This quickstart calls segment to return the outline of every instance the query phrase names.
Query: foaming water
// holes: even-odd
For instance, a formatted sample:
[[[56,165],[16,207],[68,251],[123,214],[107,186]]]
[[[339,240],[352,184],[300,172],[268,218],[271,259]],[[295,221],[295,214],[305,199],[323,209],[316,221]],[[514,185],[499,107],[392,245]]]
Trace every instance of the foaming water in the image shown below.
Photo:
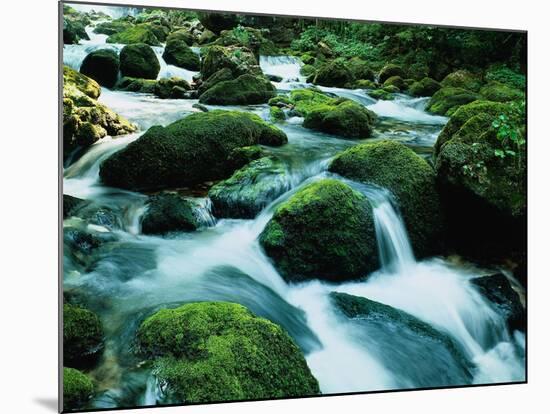
[[[426,102],[426,98],[398,98],[394,100],[380,100],[373,104],[367,107],[381,117],[387,117],[399,120],[418,123],[421,124],[444,125],[448,120],[448,118],[442,116],[432,115],[424,111],[424,109]]]
[[[300,74],[300,70],[303,65],[299,58],[292,56],[260,56],[260,67],[264,74],[278,76],[282,78],[281,83],[294,82],[305,82],[306,77]]]

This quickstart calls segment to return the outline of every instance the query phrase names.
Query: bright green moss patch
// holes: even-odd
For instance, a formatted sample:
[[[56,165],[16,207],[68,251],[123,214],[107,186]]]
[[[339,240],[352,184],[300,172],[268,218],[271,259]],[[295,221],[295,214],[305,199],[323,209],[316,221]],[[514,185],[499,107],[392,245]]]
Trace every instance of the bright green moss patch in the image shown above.
[[[111,35],[107,39],[107,43],[130,44],[140,43],[144,43],[153,46],[160,46],[160,42],[151,29],[148,24],[140,24],[138,25],[129,27],[121,32],[117,32]]]
[[[286,280],[297,281],[317,278],[332,281],[340,281],[363,277],[378,267],[378,258],[371,206],[366,198],[342,182],[332,179],[323,180],[307,185],[278,207],[274,215],[260,236],[260,242],[266,253],[274,262],[276,266]]]
[[[135,190],[165,188],[187,186],[227,177],[233,172],[227,160],[232,151],[240,147],[255,145],[259,143],[267,145],[281,145],[287,142],[287,137],[282,131],[266,123],[257,115],[236,111],[213,110],[206,113],[198,113],[190,115],[165,127],[157,126],[151,127],[144,135],[104,161],[100,169],[100,177],[106,184]]]
[[[137,337],[140,348],[144,354],[155,361],[155,374],[161,383],[168,386],[167,394],[174,400],[185,402],[203,402],[313,395],[320,393],[316,379],[312,376],[301,352],[292,339],[280,327],[265,319],[257,317],[241,305],[223,302],[201,302],[188,304],[175,309],[163,309],[145,320],[138,330]]]
[[[304,118],[304,127],[350,138],[366,138],[370,136],[372,132],[372,126],[376,119],[376,115],[371,111],[359,104],[350,100],[343,100],[334,105],[321,107],[313,110]]]
[[[462,88],[450,87],[443,87],[434,94],[429,101],[426,109],[430,112],[440,115],[445,115],[449,116],[461,106],[467,104],[480,98],[480,95]]]
[[[92,380],[87,376],[78,370],[71,368],[67,368],[63,367],[63,407],[65,411],[83,408],[83,406],[91,397],[94,391],[94,386]]]
[[[502,83],[495,81],[490,81],[489,83],[483,86],[480,90],[480,94],[483,98],[491,101],[502,102],[514,101],[525,99],[525,96],[520,90],[512,88]]]
[[[273,122],[277,122],[284,121],[286,118],[284,111],[280,108],[279,107],[271,106],[270,109],[270,118]]]
[[[64,364],[73,367],[84,367],[96,360],[103,347],[103,331],[101,323],[98,316],[89,310],[68,304],[65,304],[63,308],[63,344]]]
[[[188,32],[180,30],[170,34],[166,40],[166,45],[163,54],[163,58],[168,64],[172,64],[192,71],[198,71],[200,68],[200,57],[187,45],[186,41],[188,37]]]
[[[466,70],[458,70],[447,75],[441,82],[442,87],[447,88],[459,88],[467,90],[474,92],[478,92],[482,85],[482,81],[480,76],[476,74],[470,72]]]
[[[425,256],[437,250],[439,239],[442,233],[442,215],[440,203],[435,184],[435,174],[431,166],[423,159],[403,144],[393,141],[381,141],[379,142],[357,145],[337,155],[329,166],[329,170],[356,181],[373,184],[390,190],[396,198],[403,216],[414,251],[418,256]]]
[[[97,82],[91,78],[82,74],[67,66],[63,66],[63,83],[68,85],[70,84],[74,85],[77,89],[91,98],[96,99],[100,96],[101,88]]]
[[[414,96],[431,96],[435,94],[441,87],[440,83],[429,77],[425,77],[419,81],[414,82],[409,88],[409,93]]]
[[[276,95],[275,89],[269,80],[262,76],[256,76],[248,74],[244,74],[233,80],[222,81],[217,83],[202,94],[199,101],[204,104],[223,105],[241,105],[265,103]]]

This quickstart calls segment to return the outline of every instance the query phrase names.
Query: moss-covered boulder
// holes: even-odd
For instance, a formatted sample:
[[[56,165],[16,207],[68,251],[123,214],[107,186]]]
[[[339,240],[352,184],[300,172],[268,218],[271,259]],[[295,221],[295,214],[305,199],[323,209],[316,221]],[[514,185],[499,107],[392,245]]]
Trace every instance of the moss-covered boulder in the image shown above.
[[[215,72],[205,80],[201,82],[197,90],[199,96],[203,94],[206,91],[211,88],[218,83],[224,81],[228,81],[236,79],[232,72],[229,68],[225,67]]]
[[[219,105],[242,105],[267,103],[269,99],[275,96],[276,92],[275,88],[269,80],[262,76],[257,76],[248,74],[244,74],[233,80],[222,81],[215,84],[200,96],[199,102],[206,104]]]
[[[280,122],[285,120],[286,118],[285,112],[279,107],[277,106],[270,106],[270,118],[272,122]]]
[[[429,112],[440,115],[450,116],[461,106],[482,98],[479,94],[470,91],[465,89],[452,87],[443,87],[433,95],[428,103],[426,108]]]
[[[438,137],[435,149],[435,163],[440,193],[444,202],[449,228],[449,239],[457,251],[476,260],[481,260],[485,263],[493,264],[516,257],[520,260],[525,251],[526,235],[526,205],[527,201],[526,152],[524,144],[518,146],[512,143],[507,136],[497,137],[496,123],[505,123],[508,131],[516,136],[518,141],[525,141],[525,115],[521,107],[502,103],[478,101],[464,106],[457,110]]]
[[[78,44],[82,39],[86,40],[90,39],[85,29],[85,24],[81,21],[68,18],[64,15],[63,22],[63,44]]]
[[[115,86],[115,89],[123,91],[136,92],[142,93],[155,94],[157,83],[157,81],[152,79],[147,79],[128,77],[127,76],[119,79],[119,80]]]
[[[86,309],[68,304],[64,304],[63,309],[63,362],[65,366],[78,368],[87,367],[96,362],[103,348],[103,329],[99,317],[94,313]]]
[[[362,339],[364,334],[376,337],[378,342],[385,343],[390,342],[399,348],[402,352],[396,354],[388,353],[386,349],[378,349],[377,344],[372,344],[368,349],[375,355],[380,352],[379,358],[388,368],[393,367],[402,369],[405,376],[412,374],[416,384],[423,385],[437,385],[443,379],[449,384],[461,384],[468,383],[472,380],[474,367],[469,361],[461,345],[445,332],[437,330],[429,324],[408,313],[394,307],[362,297],[332,291],[329,296],[331,302],[338,312],[348,323],[352,324],[357,337]],[[416,351],[430,357],[430,366],[426,366],[422,359],[411,358],[409,347],[413,344],[420,344],[422,349]],[[423,373],[419,376],[414,372],[419,370]],[[404,366],[410,368],[403,371]]]
[[[424,77],[419,81],[415,81],[409,88],[409,93],[414,96],[431,96],[435,94],[441,87],[440,83],[429,77]]]
[[[80,70],[81,73],[97,81],[101,85],[110,88],[114,86],[117,80],[120,64],[118,55],[115,51],[108,49],[99,49],[88,54],[84,59],[81,65]]]
[[[473,73],[466,70],[458,70],[447,75],[441,82],[442,87],[447,88],[459,88],[467,90],[474,92],[478,92],[482,84],[481,76]]]
[[[117,136],[135,131],[136,127],[126,120],[92,98],[99,92],[94,81],[82,75],[76,76],[73,71],[65,66],[64,71],[63,98],[63,150],[65,159],[75,148],[89,146],[106,135]]]
[[[252,146],[242,147],[236,148],[230,152],[228,159],[228,163],[231,169],[235,171],[243,167],[253,161],[262,158],[268,154],[261,146],[257,145]]]
[[[286,280],[295,282],[311,279],[319,279],[336,282],[364,277],[378,267],[378,252],[371,205],[365,197],[342,182],[332,179],[324,179],[306,186],[277,208],[274,215],[260,236],[260,242],[266,253],[274,262],[276,266]]]
[[[372,184],[388,189],[395,197],[404,220],[413,249],[416,255],[425,256],[435,253],[439,250],[443,227],[442,208],[437,190],[434,170],[426,161],[403,144],[389,140],[355,146],[337,155],[330,164],[329,170],[351,179],[365,183]]]
[[[393,94],[383,89],[376,89],[368,92],[368,95],[373,98],[379,100],[394,100],[395,98]]]
[[[68,86],[71,85],[89,97],[93,99],[97,99],[100,95],[101,89],[100,85],[93,79],[78,72],[71,68],[67,66],[63,66],[63,83]]]
[[[470,281],[476,288],[496,309],[505,319],[510,332],[517,330],[525,332],[526,328],[526,313],[518,294],[512,287],[507,277],[500,273],[492,275],[473,278]]]
[[[334,60],[320,66],[313,80],[313,83],[319,85],[333,87],[344,87],[353,81],[353,74],[344,62],[338,60]]]
[[[170,78],[162,78],[157,81],[155,85],[153,93],[158,97],[162,99],[176,99],[184,97],[184,93],[190,89],[189,83],[185,80],[181,78],[177,77],[172,77]]]
[[[166,40],[166,45],[162,56],[166,63],[187,69],[187,70],[196,71],[200,70],[200,57],[187,45],[186,40],[188,36],[188,31],[176,31],[168,36]]]
[[[123,47],[120,53],[120,69],[123,76],[147,79],[156,79],[160,70],[160,64],[154,51],[151,47],[144,43],[135,43]]]
[[[287,333],[279,326],[265,319],[255,316],[246,308],[238,304],[223,302],[201,302],[186,304],[178,308],[161,310],[145,320],[138,330],[137,337],[142,353],[154,360],[155,374],[161,384],[167,387],[166,392],[173,400],[189,403],[315,395],[320,393],[317,381],[312,375],[300,350]]]
[[[187,232],[196,230],[199,226],[198,220],[195,214],[193,206],[191,202],[183,197],[175,193],[162,193],[157,195],[150,197],[147,203],[147,209],[142,218],[141,226],[143,234],[165,234],[171,232],[180,231]]]
[[[482,87],[479,92],[482,97],[490,101],[501,102],[515,101],[525,99],[525,95],[520,90],[512,88],[502,83],[495,81],[491,81]]]
[[[215,33],[216,34],[220,34],[222,30],[227,30],[231,29],[235,27],[239,24],[238,15],[234,14],[224,13],[216,13],[202,12],[198,14],[199,20],[205,28]]]
[[[332,105],[324,105],[311,111],[305,116],[303,126],[307,128],[350,138],[366,138],[371,135],[376,116],[373,112],[367,109],[363,106],[351,100],[339,100],[333,101]]]
[[[132,26],[128,28],[123,31],[115,33],[111,35],[106,39],[107,43],[113,43],[131,45],[129,44],[143,43],[152,46],[160,46],[161,44],[159,40],[152,29],[148,24],[137,24],[139,25]]]
[[[403,78],[407,77],[405,72],[402,68],[401,66],[394,64],[386,64],[380,71],[378,75],[378,82],[383,85],[385,81],[389,78],[393,76],[398,76]]]
[[[84,408],[85,403],[90,399],[94,391],[94,385],[91,379],[83,373],[75,369],[64,367],[63,370],[63,407],[64,411],[69,411]]]
[[[253,161],[237,171],[229,178],[218,183],[211,188],[208,194],[213,204],[214,213],[217,217],[230,218],[253,218],[273,200],[290,189],[290,177],[287,169],[282,162],[272,157],[264,157]]]
[[[104,161],[100,168],[100,178],[108,185],[135,190],[152,189],[187,186],[228,177],[232,172],[227,161],[228,157],[236,148],[254,145],[259,143],[269,145],[281,145],[287,141],[286,135],[280,130],[262,121],[260,117],[245,112],[216,110],[203,113],[198,113],[190,115],[165,127],[157,126],[151,127],[144,135]]]
[[[238,26],[230,30],[223,30],[220,34],[219,38],[214,41],[213,44],[227,46],[242,46],[251,50],[258,60],[260,55],[265,56],[271,56],[280,54],[279,50],[273,41],[264,36],[268,34],[268,30],[249,27]]]
[[[397,76],[392,76],[386,79],[383,84],[384,87],[392,86],[398,89],[398,91],[406,89],[406,83],[404,79],[400,76],[395,75]]]
[[[234,78],[244,74],[262,75],[258,62],[251,50],[244,47],[230,46],[227,47],[214,45],[208,47],[201,62],[201,75],[204,82],[221,69],[226,68],[230,70]]]
[[[366,80],[375,81],[375,75],[368,62],[358,57],[354,57],[346,62],[346,64],[350,71],[354,79],[359,80]]]
[[[93,32],[99,34],[112,35],[116,33],[122,32],[132,27],[133,25],[132,23],[126,20],[120,19],[115,19],[117,20],[105,21],[99,23],[95,26]]]

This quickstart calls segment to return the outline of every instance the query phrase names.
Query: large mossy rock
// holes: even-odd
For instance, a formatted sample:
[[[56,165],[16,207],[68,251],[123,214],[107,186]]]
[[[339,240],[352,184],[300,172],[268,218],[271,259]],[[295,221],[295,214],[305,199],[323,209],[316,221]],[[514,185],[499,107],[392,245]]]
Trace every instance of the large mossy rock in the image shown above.
[[[82,21],[76,20],[71,19],[64,16],[63,23],[63,44],[78,44],[82,39],[86,40],[90,39],[85,29],[85,25]]]
[[[65,366],[78,368],[87,367],[96,362],[103,348],[103,329],[99,317],[94,313],[86,309],[68,304],[64,304],[63,309],[63,362]]]
[[[262,399],[285,397],[315,395],[320,393],[318,382],[312,375],[300,350],[287,333],[279,326],[265,319],[257,317],[241,305],[225,302],[200,302],[186,304],[178,308],[161,310],[145,320],[138,330],[137,337],[141,351],[148,357],[154,360],[155,374],[162,385],[166,386],[166,393],[172,400],[190,403],[237,400]]]
[[[109,36],[119,32],[123,32],[134,25],[129,21],[120,19],[116,19],[116,20],[100,22],[94,28],[94,33],[100,34],[104,34]]]
[[[214,13],[202,12],[198,14],[199,20],[205,28],[215,33],[216,34],[220,34],[222,30],[227,30],[231,29],[235,27],[239,24],[239,16],[235,14],[223,13]]]
[[[373,112],[367,109],[363,106],[353,101],[339,99],[334,101],[329,105],[324,105],[311,111],[305,116],[303,126],[307,128],[316,130],[331,134],[338,135],[350,138],[366,138],[371,136],[376,116]]]
[[[63,84],[68,86],[71,85],[89,97],[93,99],[97,99],[100,95],[101,91],[101,86],[93,79],[76,71],[68,66],[63,66]]]
[[[479,101],[464,106],[457,110],[440,134],[434,150],[438,182],[448,219],[450,239],[459,253],[487,263],[503,262],[502,260],[521,261],[525,253],[527,200],[526,155],[525,146],[514,148],[514,155],[496,156],[504,150],[502,142],[497,136],[493,123],[502,116],[506,118],[510,128],[521,139],[525,139],[525,125],[524,117],[518,109],[510,104]]]
[[[237,171],[229,178],[218,183],[211,188],[208,194],[213,204],[214,213],[217,217],[230,218],[253,218],[272,201],[282,194],[290,189],[290,178],[287,169],[283,163],[272,157],[263,157],[250,163]]]
[[[135,43],[123,47],[120,53],[120,69],[123,76],[147,79],[156,79],[160,70],[160,64],[154,51],[151,47],[144,43]]]
[[[90,399],[94,391],[94,385],[91,379],[83,373],[75,369],[63,367],[63,407],[64,411],[67,411],[84,408],[85,403]]]
[[[328,297],[341,316],[354,326],[353,331],[356,337],[368,346],[371,353],[378,356],[388,368],[394,367],[400,371],[418,386],[435,386],[444,380],[446,384],[452,384],[457,385],[471,382],[474,366],[469,361],[462,347],[447,333],[437,330],[429,324],[406,312],[388,305],[365,298],[338,292],[331,292]],[[386,344],[391,343],[401,351],[394,354],[387,352],[387,348],[379,349],[379,343]],[[369,336],[375,336],[376,340],[369,344]],[[430,358],[430,364],[426,365],[425,357]],[[411,358],[411,351],[417,358]],[[414,371],[421,371],[420,375]]]
[[[419,81],[414,82],[409,88],[409,93],[414,96],[433,96],[441,87],[440,83],[429,77],[425,77]]]
[[[396,76],[403,77],[401,78],[406,78],[406,74],[404,70],[403,70],[401,66],[394,64],[386,64],[380,71],[378,75],[378,82],[383,85],[385,81],[391,77]]]
[[[338,60],[334,60],[322,65],[318,70],[313,80],[313,84],[331,87],[344,87],[352,82],[354,78],[352,73],[345,63]]]
[[[447,75],[441,82],[442,87],[447,88],[459,88],[467,90],[474,92],[478,92],[481,88],[482,84],[481,76],[473,73],[466,70],[458,70]]]
[[[519,330],[525,332],[526,328],[526,313],[518,294],[512,287],[508,278],[504,275],[499,273],[494,275],[478,277],[474,278],[470,281],[476,288],[496,309],[504,318],[511,333],[512,331]]]
[[[525,99],[525,95],[519,90],[508,86],[502,83],[495,81],[491,81],[482,87],[479,92],[482,97],[490,101],[501,102],[515,101]]]
[[[246,48],[233,46],[225,47],[216,45],[208,47],[201,62],[201,70],[202,80],[206,81],[215,73],[221,69],[226,68],[230,70],[234,78],[246,73],[256,75],[261,75],[262,73],[257,60],[252,51]]]
[[[173,77],[169,78],[162,78],[157,81],[154,85],[153,92],[156,96],[162,99],[174,99],[183,98],[185,94],[190,88],[189,83],[184,79],[177,77]]]
[[[359,80],[366,80],[373,81],[375,80],[375,76],[368,62],[358,57],[354,57],[346,62],[346,65],[350,71],[354,79]]]
[[[107,135],[115,136],[135,132],[136,126],[92,98],[98,96],[100,91],[96,82],[89,78],[65,66],[64,71],[63,96],[63,150],[65,159],[75,148],[89,146],[101,138]]]
[[[273,145],[281,145],[287,142],[287,137],[282,131],[264,122],[256,115],[242,112],[216,110],[205,113],[198,113],[190,115],[165,127],[157,126],[151,127],[144,135],[104,161],[100,168],[100,177],[107,185],[136,190],[182,187],[227,177],[233,172],[227,160],[234,149],[258,144]]]
[[[461,106],[482,98],[479,94],[473,92],[462,88],[450,87],[443,87],[436,92],[431,98],[427,105],[426,109],[430,112],[436,114],[450,116]]]
[[[162,56],[166,63],[174,65],[192,71],[196,71],[200,70],[200,57],[190,48],[186,42],[188,38],[188,31],[178,31],[169,35],[166,41],[166,45]]]
[[[434,170],[426,161],[403,144],[388,140],[354,146],[336,156],[329,166],[329,170],[353,180],[382,187],[388,189],[395,197],[403,217],[414,252],[418,256],[426,256],[437,252],[440,247],[440,241],[443,230],[443,220],[440,201],[436,187],[436,179]]]
[[[273,217],[260,235],[260,242],[266,253],[274,262],[276,266],[286,280],[295,282],[311,279],[319,279],[336,282],[364,277],[378,267],[378,258],[377,245],[371,206],[368,200],[361,194],[342,182],[332,179],[324,179],[306,186],[277,208]]]
[[[152,46],[160,46],[161,43],[150,26],[147,24],[141,24],[129,27],[123,31],[115,33],[111,35],[106,39],[107,43],[113,43],[130,45],[131,44],[143,43]]]
[[[215,105],[244,105],[265,103],[276,95],[276,90],[269,80],[262,76],[256,76],[248,74],[244,74],[233,80],[220,81],[216,83],[202,94],[199,100],[201,103]]]
[[[147,209],[142,218],[141,226],[143,234],[165,234],[171,232],[181,231],[186,232],[194,231],[199,227],[199,223],[194,211],[193,205],[190,201],[175,193],[161,193],[150,198],[147,203]]]
[[[81,65],[80,70],[81,73],[97,81],[101,85],[110,88],[114,86],[117,80],[120,66],[120,63],[118,55],[115,51],[108,49],[101,49],[89,53],[84,59]]]

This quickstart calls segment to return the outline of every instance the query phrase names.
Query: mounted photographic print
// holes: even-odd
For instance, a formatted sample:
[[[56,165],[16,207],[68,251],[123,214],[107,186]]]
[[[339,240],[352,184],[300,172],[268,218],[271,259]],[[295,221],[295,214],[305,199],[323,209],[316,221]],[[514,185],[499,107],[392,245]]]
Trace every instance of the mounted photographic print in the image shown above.
[[[526,32],[297,17],[71,2],[60,3],[60,173],[62,177],[61,262],[60,397],[63,412],[245,401],[526,382],[527,197]]]

